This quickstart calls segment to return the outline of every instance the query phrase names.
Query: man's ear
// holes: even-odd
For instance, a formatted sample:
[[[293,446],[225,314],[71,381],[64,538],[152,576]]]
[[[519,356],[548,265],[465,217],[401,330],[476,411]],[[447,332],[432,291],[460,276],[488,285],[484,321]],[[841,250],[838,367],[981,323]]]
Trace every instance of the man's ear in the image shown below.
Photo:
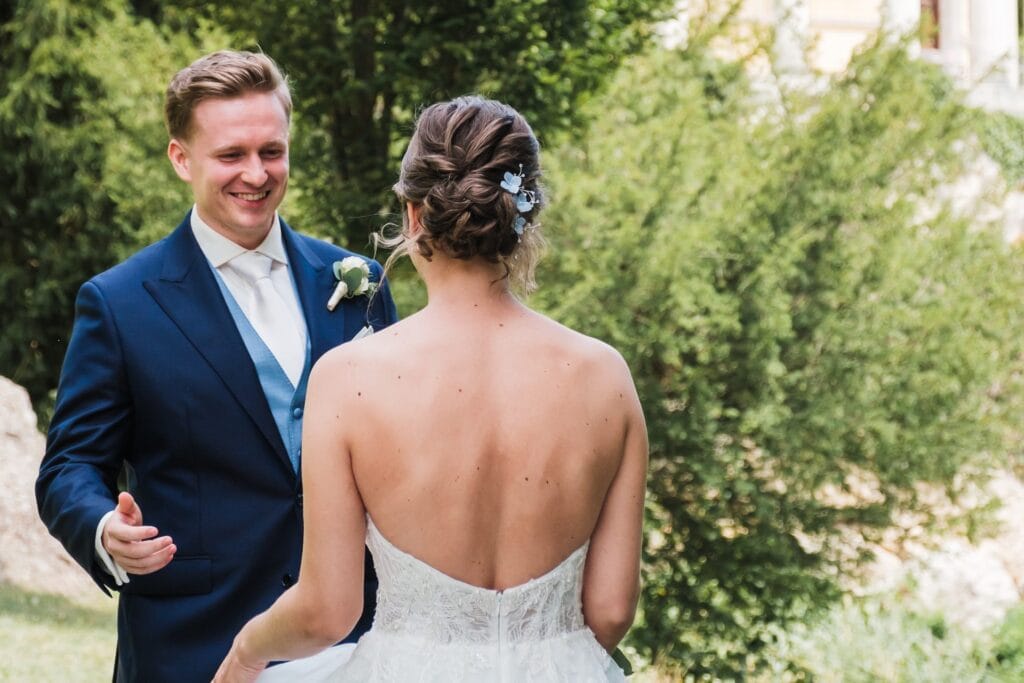
[[[182,142],[176,138],[172,138],[169,143],[167,150],[167,154],[177,175],[185,182],[190,182],[192,181],[189,165],[190,161],[187,150]]]
[[[406,202],[406,210],[408,230],[408,236],[411,238],[417,238],[423,231],[423,227],[420,221],[420,214],[421,206],[410,202]]]

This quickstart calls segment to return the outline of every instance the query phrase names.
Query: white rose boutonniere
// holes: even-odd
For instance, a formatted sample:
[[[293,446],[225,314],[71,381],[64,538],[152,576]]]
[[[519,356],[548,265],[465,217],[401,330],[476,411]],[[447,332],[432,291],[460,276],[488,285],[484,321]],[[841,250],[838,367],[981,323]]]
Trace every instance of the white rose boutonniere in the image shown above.
[[[338,282],[327,304],[328,311],[333,311],[341,299],[374,293],[378,285],[369,281],[370,273],[369,265],[366,260],[358,256],[349,256],[342,260],[334,262],[332,267],[334,275]]]

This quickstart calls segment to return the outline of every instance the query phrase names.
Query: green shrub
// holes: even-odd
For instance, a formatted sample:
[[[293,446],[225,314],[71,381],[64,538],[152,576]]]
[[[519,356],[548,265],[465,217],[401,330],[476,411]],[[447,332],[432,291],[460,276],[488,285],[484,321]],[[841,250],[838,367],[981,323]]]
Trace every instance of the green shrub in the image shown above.
[[[1002,113],[994,113],[980,119],[978,127],[979,137],[985,150],[1000,166],[1007,179],[1018,184],[1024,181],[1024,120],[1013,115]]]
[[[1024,680],[1024,605],[1019,605],[1008,613],[1003,623],[996,633],[992,650],[992,660],[990,666],[994,674],[1000,675],[1009,680]]]
[[[773,626],[799,621],[840,594],[835,578],[845,569],[835,551],[840,525],[885,528],[896,509],[921,509],[912,485],[922,480],[953,486],[956,473],[986,467],[1006,454],[1001,436],[1013,421],[1004,378],[1019,364],[1024,270],[994,230],[955,215],[935,190],[962,171],[975,118],[938,68],[908,59],[900,46],[872,45],[854,58],[848,70],[817,95],[785,94],[778,102],[750,87],[742,64],[716,59],[697,35],[686,51],[656,51],[630,62],[606,94],[589,105],[595,122],[580,143],[562,146],[546,156],[553,205],[544,219],[552,249],[535,302],[559,319],[618,347],[632,367],[649,422],[651,453],[642,614],[629,639],[641,656],[660,666],[678,666],[691,677],[738,677],[761,666]],[[875,492],[852,505],[821,495],[827,484],[846,492],[856,479]]]

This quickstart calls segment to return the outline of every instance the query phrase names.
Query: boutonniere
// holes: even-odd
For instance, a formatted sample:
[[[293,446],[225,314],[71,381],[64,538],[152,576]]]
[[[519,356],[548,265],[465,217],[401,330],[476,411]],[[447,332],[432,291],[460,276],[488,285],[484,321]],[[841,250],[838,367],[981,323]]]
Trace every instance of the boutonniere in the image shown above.
[[[354,297],[366,294],[373,294],[378,284],[370,281],[370,269],[366,260],[358,256],[349,256],[342,260],[334,262],[332,268],[337,284],[327,303],[327,310],[333,311],[341,299]]]

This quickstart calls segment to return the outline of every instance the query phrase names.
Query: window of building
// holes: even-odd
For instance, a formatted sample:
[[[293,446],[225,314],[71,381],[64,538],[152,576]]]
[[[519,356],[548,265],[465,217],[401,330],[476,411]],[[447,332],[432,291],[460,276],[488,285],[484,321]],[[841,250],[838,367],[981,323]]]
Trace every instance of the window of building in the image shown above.
[[[939,24],[939,8],[940,0],[921,0],[921,43],[922,47],[927,48],[938,49],[940,45]],[[1019,5],[1024,0],[1018,0]]]
[[[1018,39],[1024,36],[1024,0],[1017,0],[1017,31]]]

